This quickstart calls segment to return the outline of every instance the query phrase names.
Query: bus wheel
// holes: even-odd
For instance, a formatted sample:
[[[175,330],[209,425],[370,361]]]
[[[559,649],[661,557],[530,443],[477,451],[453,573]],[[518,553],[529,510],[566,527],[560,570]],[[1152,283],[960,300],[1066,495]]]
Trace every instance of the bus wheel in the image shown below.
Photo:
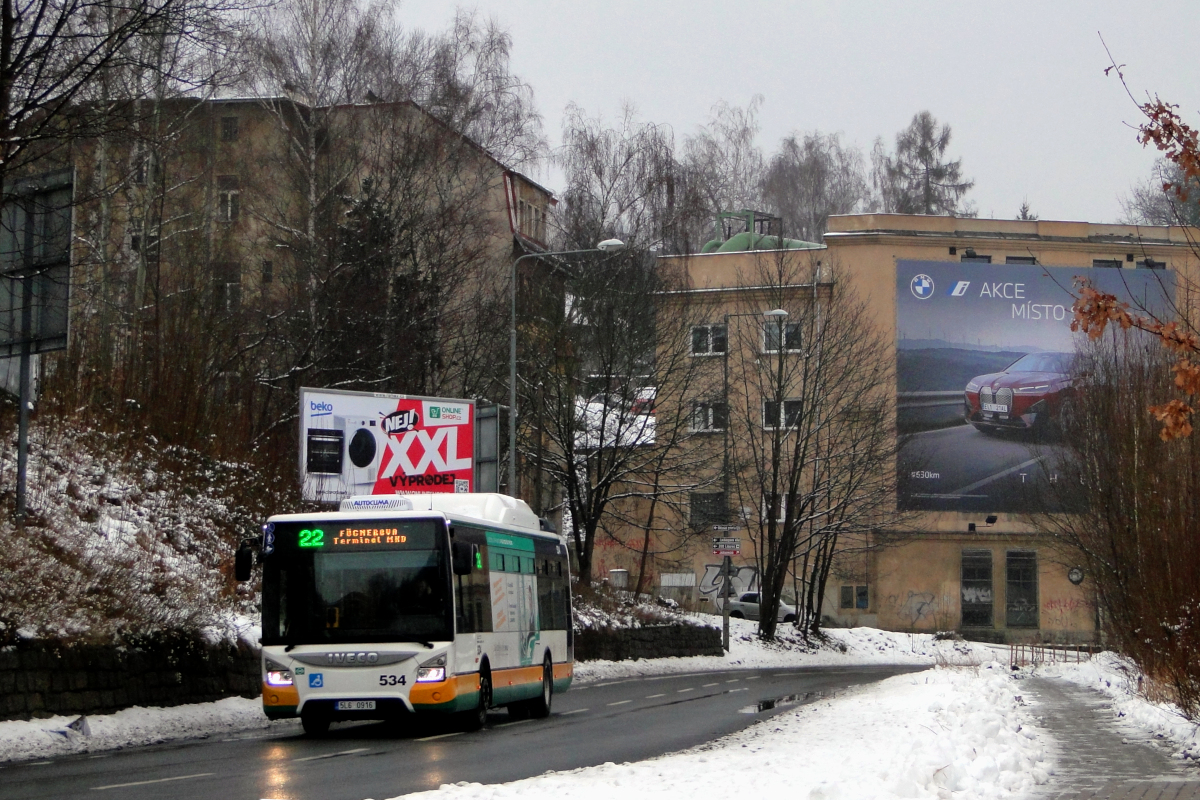
[[[488,710],[491,704],[492,694],[492,688],[490,672],[490,668],[486,663],[481,666],[479,677],[480,686],[478,704],[474,710],[462,712],[462,727],[468,731],[476,731],[482,729],[486,723]]]
[[[530,715],[534,718],[545,718],[550,716],[553,690],[553,674],[552,663],[548,654],[543,666],[542,687],[540,696],[529,701],[527,707]]]
[[[322,737],[328,732],[331,723],[331,719],[329,715],[314,708],[306,708],[301,714],[301,721],[303,729],[308,736],[315,738]]]

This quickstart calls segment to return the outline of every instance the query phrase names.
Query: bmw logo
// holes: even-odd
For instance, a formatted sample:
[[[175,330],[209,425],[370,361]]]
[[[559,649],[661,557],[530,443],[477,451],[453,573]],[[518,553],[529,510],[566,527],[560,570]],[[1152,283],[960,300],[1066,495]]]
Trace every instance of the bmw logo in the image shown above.
[[[933,279],[927,275],[923,274],[918,274],[911,279],[910,286],[912,293],[916,298],[921,300],[928,299],[933,296],[935,287]]]

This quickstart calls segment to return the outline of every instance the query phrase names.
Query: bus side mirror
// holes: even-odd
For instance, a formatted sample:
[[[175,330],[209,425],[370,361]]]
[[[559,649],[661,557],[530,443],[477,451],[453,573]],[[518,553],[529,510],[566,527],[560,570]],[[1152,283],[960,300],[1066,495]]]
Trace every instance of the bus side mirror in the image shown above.
[[[250,542],[242,542],[237,551],[235,557],[235,578],[238,582],[242,582],[250,580],[254,561],[254,551]]]
[[[478,552],[478,546],[465,542],[456,541],[452,543],[452,567],[454,575],[469,575],[472,571],[475,560],[475,553]]]

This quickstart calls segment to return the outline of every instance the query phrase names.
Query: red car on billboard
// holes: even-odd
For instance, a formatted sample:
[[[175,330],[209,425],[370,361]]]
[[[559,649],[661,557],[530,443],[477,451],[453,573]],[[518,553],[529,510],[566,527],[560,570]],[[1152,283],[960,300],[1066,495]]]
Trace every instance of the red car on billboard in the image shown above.
[[[1071,367],[1075,355],[1061,352],[1037,352],[1024,355],[1000,372],[981,375],[971,379],[965,387],[965,415],[968,422],[982,432],[991,434],[1005,430],[1026,431],[1045,431],[1054,420],[1064,399],[1072,389]]]

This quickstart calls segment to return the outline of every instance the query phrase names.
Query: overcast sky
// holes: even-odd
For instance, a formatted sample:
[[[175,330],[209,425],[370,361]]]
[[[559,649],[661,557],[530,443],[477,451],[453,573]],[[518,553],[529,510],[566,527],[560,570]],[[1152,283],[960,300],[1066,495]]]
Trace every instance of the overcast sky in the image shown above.
[[[927,110],[954,130],[949,154],[962,158],[964,173],[977,183],[970,195],[982,216],[1013,218],[1025,197],[1040,218],[1113,222],[1121,215],[1118,195],[1149,174],[1155,155],[1141,148],[1128,124],[1138,122],[1137,111],[1117,80],[1102,73],[1108,62],[1098,34],[1103,35],[1138,98],[1150,91],[1181,105],[1187,119],[1200,125],[1200,85],[1194,40],[1200,29],[1200,1],[1148,2],[1093,0],[1089,2],[755,2],[751,0],[481,0],[463,5],[498,20],[513,35],[512,69],[531,84],[552,146],[558,143],[563,109],[570,101],[612,120],[626,99],[649,121],[670,124],[678,141],[708,119],[715,101],[744,106],[754,94],[763,94],[761,145],[768,156],[782,137],[794,131],[839,132],[866,153],[880,134],[890,144],[917,111]],[[455,12],[447,0],[402,0],[397,16],[404,26],[444,30]],[[557,190],[555,174],[537,175]]]

